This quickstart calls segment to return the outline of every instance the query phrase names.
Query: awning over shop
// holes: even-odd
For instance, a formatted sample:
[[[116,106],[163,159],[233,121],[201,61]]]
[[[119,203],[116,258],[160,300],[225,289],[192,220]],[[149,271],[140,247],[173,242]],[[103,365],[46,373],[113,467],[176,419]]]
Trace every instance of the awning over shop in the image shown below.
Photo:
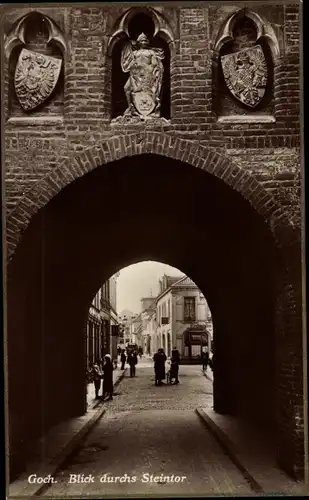
[[[195,328],[189,328],[184,332],[183,337],[184,335],[184,341],[185,345],[200,345],[204,346],[208,345],[209,335],[209,334],[206,329],[202,329],[202,328],[198,330]]]

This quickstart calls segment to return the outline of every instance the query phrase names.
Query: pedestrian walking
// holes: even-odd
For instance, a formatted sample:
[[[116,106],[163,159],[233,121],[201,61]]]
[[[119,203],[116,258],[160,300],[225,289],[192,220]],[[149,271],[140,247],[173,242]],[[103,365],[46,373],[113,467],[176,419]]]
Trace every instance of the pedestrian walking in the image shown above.
[[[212,355],[209,360],[209,365],[212,371],[214,370],[214,355],[212,352]]]
[[[96,360],[93,365],[92,373],[95,390],[95,397],[97,400],[99,396],[99,392],[101,388],[101,381],[103,377],[103,373],[99,360]]]
[[[178,350],[175,346],[172,351],[171,360],[171,379],[175,379],[174,385],[179,383],[178,375],[179,377],[179,375],[180,355]]]
[[[125,368],[126,357],[125,350],[123,349],[120,356],[121,364],[121,370],[124,370]]]
[[[165,378],[166,377],[165,372],[165,363],[167,358],[164,352],[163,348],[159,348],[158,350],[155,354],[153,358],[154,362],[155,380],[155,385],[162,385],[163,382],[162,382]]]
[[[209,353],[207,348],[206,347],[203,351],[201,356],[202,360],[202,370],[205,371],[207,370],[207,368],[209,360]]]
[[[111,356],[107,353],[104,357],[103,374],[104,372],[103,385],[103,401],[107,395],[108,396],[107,400],[112,400],[113,398],[113,364],[111,360]]]
[[[127,361],[130,367],[130,377],[135,377],[136,373],[136,365],[138,362],[137,355],[135,351],[131,352],[133,351],[129,352]]]

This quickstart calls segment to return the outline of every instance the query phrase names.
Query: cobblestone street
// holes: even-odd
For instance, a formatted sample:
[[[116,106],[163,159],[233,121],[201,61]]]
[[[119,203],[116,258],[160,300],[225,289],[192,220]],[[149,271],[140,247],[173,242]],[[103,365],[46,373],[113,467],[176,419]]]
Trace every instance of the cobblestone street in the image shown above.
[[[180,384],[176,386],[167,386],[155,387],[152,364],[146,360],[138,364],[136,378],[130,378],[128,373],[117,388],[114,400],[106,404],[107,411],[75,453],[69,459],[55,478],[57,482],[41,492],[42,496],[61,497],[79,495],[90,497],[97,495],[103,496],[142,495],[198,495],[221,494],[225,493],[234,495],[253,494],[249,484],[201,422],[195,411],[198,407],[212,406],[212,384],[202,373],[201,366],[180,366]],[[90,482],[71,482],[84,479]]]
[[[180,366],[179,376],[180,384],[177,386],[169,385],[155,386],[154,374],[152,361],[147,359],[142,359],[137,365],[135,378],[130,378],[128,368],[124,379],[116,391],[117,396],[108,406],[110,412],[125,411],[133,410],[134,411],[156,409],[171,410],[194,410],[198,407],[212,406],[213,396],[212,384],[202,375],[201,365],[184,366]]]

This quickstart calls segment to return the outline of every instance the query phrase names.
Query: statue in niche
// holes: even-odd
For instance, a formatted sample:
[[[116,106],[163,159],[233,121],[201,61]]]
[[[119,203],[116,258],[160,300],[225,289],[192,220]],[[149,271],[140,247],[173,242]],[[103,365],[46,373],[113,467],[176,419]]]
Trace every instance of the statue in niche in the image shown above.
[[[16,95],[21,106],[26,111],[31,111],[43,103],[52,93],[58,81],[63,60],[31,51],[27,49],[22,49],[15,70],[14,82]]]
[[[138,37],[136,42],[130,41],[124,46],[121,56],[121,67],[124,73],[130,72],[128,80],[124,87],[126,97],[128,106],[123,116],[116,118],[116,121],[123,119],[130,121],[130,118],[136,117],[140,120],[145,120],[149,118],[155,118],[160,116],[161,98],[160,100],[164,68],[162,62],[164,58],[164,50],[157,48],[151,48],[149,41],[146,35],[143,33]]]
[[[223,73],[227,86],[232,94],[240,101],[244,104],[252,108],[256,107],[261,101],[265,93],[267,82],[267,65],[263,51],[259,45],[256,45],[227,55],[221,56],[221,62]]]

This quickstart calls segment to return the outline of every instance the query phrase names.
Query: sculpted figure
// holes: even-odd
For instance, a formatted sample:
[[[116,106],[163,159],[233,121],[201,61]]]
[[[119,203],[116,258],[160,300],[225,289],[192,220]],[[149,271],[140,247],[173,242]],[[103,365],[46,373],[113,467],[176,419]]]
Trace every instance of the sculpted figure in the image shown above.
[[[162,85],[163,73],[163,66],[162,61],[164,58],[164,50],[156,48],[151,48],[147,37],[143,32],[138,38],[136,42],[130,41],[124,46],[121,56],[121,66],[124,73],[130,72],[128,80],[124,88],[128,104],[128,107],[124,115],[138,115],[142,118],[160,116],[160,97]]]

